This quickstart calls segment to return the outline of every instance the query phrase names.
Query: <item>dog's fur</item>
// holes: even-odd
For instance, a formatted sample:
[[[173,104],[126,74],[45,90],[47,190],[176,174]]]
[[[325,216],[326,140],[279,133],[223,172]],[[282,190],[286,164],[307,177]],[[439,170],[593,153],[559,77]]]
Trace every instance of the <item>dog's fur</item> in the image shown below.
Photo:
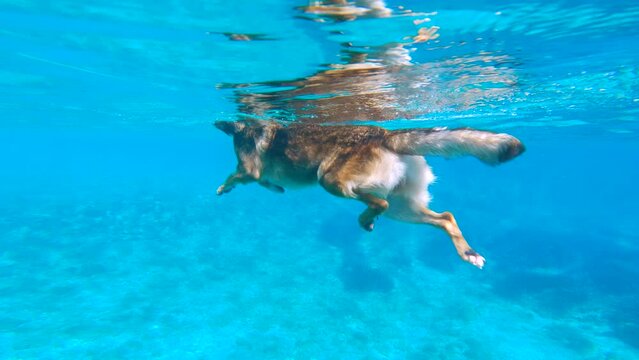
[[[275,192],[283,192],[285,187],[303,186],[318,183],[333,195],[360,200],[368,207],[359,217],[359,223],[366,231],[372,231],[376,217],[382,214],[401,221],[433,225],[446,231],[451,238],[460,258],[480,268],[484,267],[485,259],[471,248],[463,237],[454,217],[450,212],[437,213],[427,208],[430,198],[427,187],[435,178],[425,160],[424,155],[437,155],[446,157],[471,155],[488,164],[495,165],[509,160],[521,154],[524,150],[522,143],[513,136],[465,128],[450,130],[444,128],[399,130],[391,131],[372,126],[328,126],[304,124],[285,125],[271,121],[244,120],[235,122],[219,121],[214,125],[233,138],[238,167],[217,190],[218,196],[231,191],[236,185],[255,182]]]

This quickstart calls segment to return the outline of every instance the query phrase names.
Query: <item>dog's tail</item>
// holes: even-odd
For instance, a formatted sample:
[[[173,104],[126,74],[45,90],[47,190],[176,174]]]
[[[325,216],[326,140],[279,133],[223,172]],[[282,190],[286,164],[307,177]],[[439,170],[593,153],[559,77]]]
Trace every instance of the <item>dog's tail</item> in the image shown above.
[[[524,145],[516,138],[507,134],[476,130],[465,128],[449,130],[445,128],[435,128],[431,129],[411,129],[391,131],[385,139],[385,146],[398,154],[413,155],[435,155],[447,157],[470,155],[475,157],[487,164],[496,165],[514,158],[525,151]]]

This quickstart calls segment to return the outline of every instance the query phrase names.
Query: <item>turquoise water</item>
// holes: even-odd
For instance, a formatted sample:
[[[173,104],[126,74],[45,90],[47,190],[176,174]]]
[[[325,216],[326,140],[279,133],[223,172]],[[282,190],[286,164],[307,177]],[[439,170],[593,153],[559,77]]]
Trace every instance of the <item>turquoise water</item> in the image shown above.
[[[639,359],[639,224],[637,215],[639,166],[639,5],[633,2],[388,1],[375,6],[340,9],[357,15],[327,16],[328,7],[310,8],[302,1],[203,2],[23,1],[1,0],[0,5],[0,283],[0,359],[102,358],[106,359]],[[371,234],[359,229],[356,219],[363,205],[332,197],[316,187],[276,195],[253,184],[218,198],[214,190],[236,166],[230,139],[210,125],[215,119],[274,118],[282,121],[372,123],[387,127],[469,126],[514,134],[528,146],[525,155],[494,169],[472,159],[427,158],[439,180],[431,187],[433,210],[454,212],[467,240],[489,261],[482,272],[460,261],[446,236],[433,228],[380,219]]]

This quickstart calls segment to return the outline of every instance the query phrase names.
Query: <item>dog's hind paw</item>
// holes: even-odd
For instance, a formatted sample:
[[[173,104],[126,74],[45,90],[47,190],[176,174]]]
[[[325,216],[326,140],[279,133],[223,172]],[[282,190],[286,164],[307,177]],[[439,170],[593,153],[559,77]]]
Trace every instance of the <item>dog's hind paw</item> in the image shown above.
[[[359,218],[359,223],[362,228],[366,231],[371,232],[374,230],[374,221],[367,221],[360,219]]]
[[[486,262],[485,258],[473,250],[472,249],[465,252],[463,258],[466,261],[480,269],[482,269],[484,266]]]
[[[359,224],[365,231],[372,232],[374,228],[374,223],[377,217],[372,217],[368,214],[368,210],[358,216],[358,222]]]

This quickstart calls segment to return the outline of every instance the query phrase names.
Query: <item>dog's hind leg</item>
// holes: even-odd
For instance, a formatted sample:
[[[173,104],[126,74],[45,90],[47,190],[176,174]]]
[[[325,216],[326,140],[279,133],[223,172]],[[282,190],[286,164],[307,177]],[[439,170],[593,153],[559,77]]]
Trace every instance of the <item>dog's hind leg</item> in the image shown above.
[[[452,213],[448,212],[438,213],[424,207],[420,209],[420,214],[423,222],[437,227],[447,232],[451,239],[456,249],[459,256],[464,260],[481,269],[482,269],[486,261],[485,258],[472,249],[463,236]]]
[[[366,210],[360,214],[358,220],[361,227],[365,230],[369,232],[373,230],[374,226],[374,222],[377,217],[387,210],[389,205],[387,201],[369,193],[362,193],[358,194],[358,191],[355,191],[358,200],[362,201],[368,206]]]
[[[390,210],[386,215],[397,220],[413,223],[420,223],[432,225],[445,231],[451,239],[459,256],[465,261],[481,269],[486,262],[485,258],[472,249],[463,236],[461,231],[452,213],[448,212],[438,213],[431,210],[424,206],[421,202],[402,196],[395,196],[391,195],[389,198],[390,204]]]
[[[367,209],[361,213],[358,219],[360,226],[367,231],[373,231],[375,219],[385,211],[389,205],[386,200],[369,193],[357,190],[350,190],[344,183],[339,181],[336,175],[328,173],[321,177],[319,181],[322,187],[330,193],[336,196],[347,198],[355,199],[363,202],[367,205]]]

